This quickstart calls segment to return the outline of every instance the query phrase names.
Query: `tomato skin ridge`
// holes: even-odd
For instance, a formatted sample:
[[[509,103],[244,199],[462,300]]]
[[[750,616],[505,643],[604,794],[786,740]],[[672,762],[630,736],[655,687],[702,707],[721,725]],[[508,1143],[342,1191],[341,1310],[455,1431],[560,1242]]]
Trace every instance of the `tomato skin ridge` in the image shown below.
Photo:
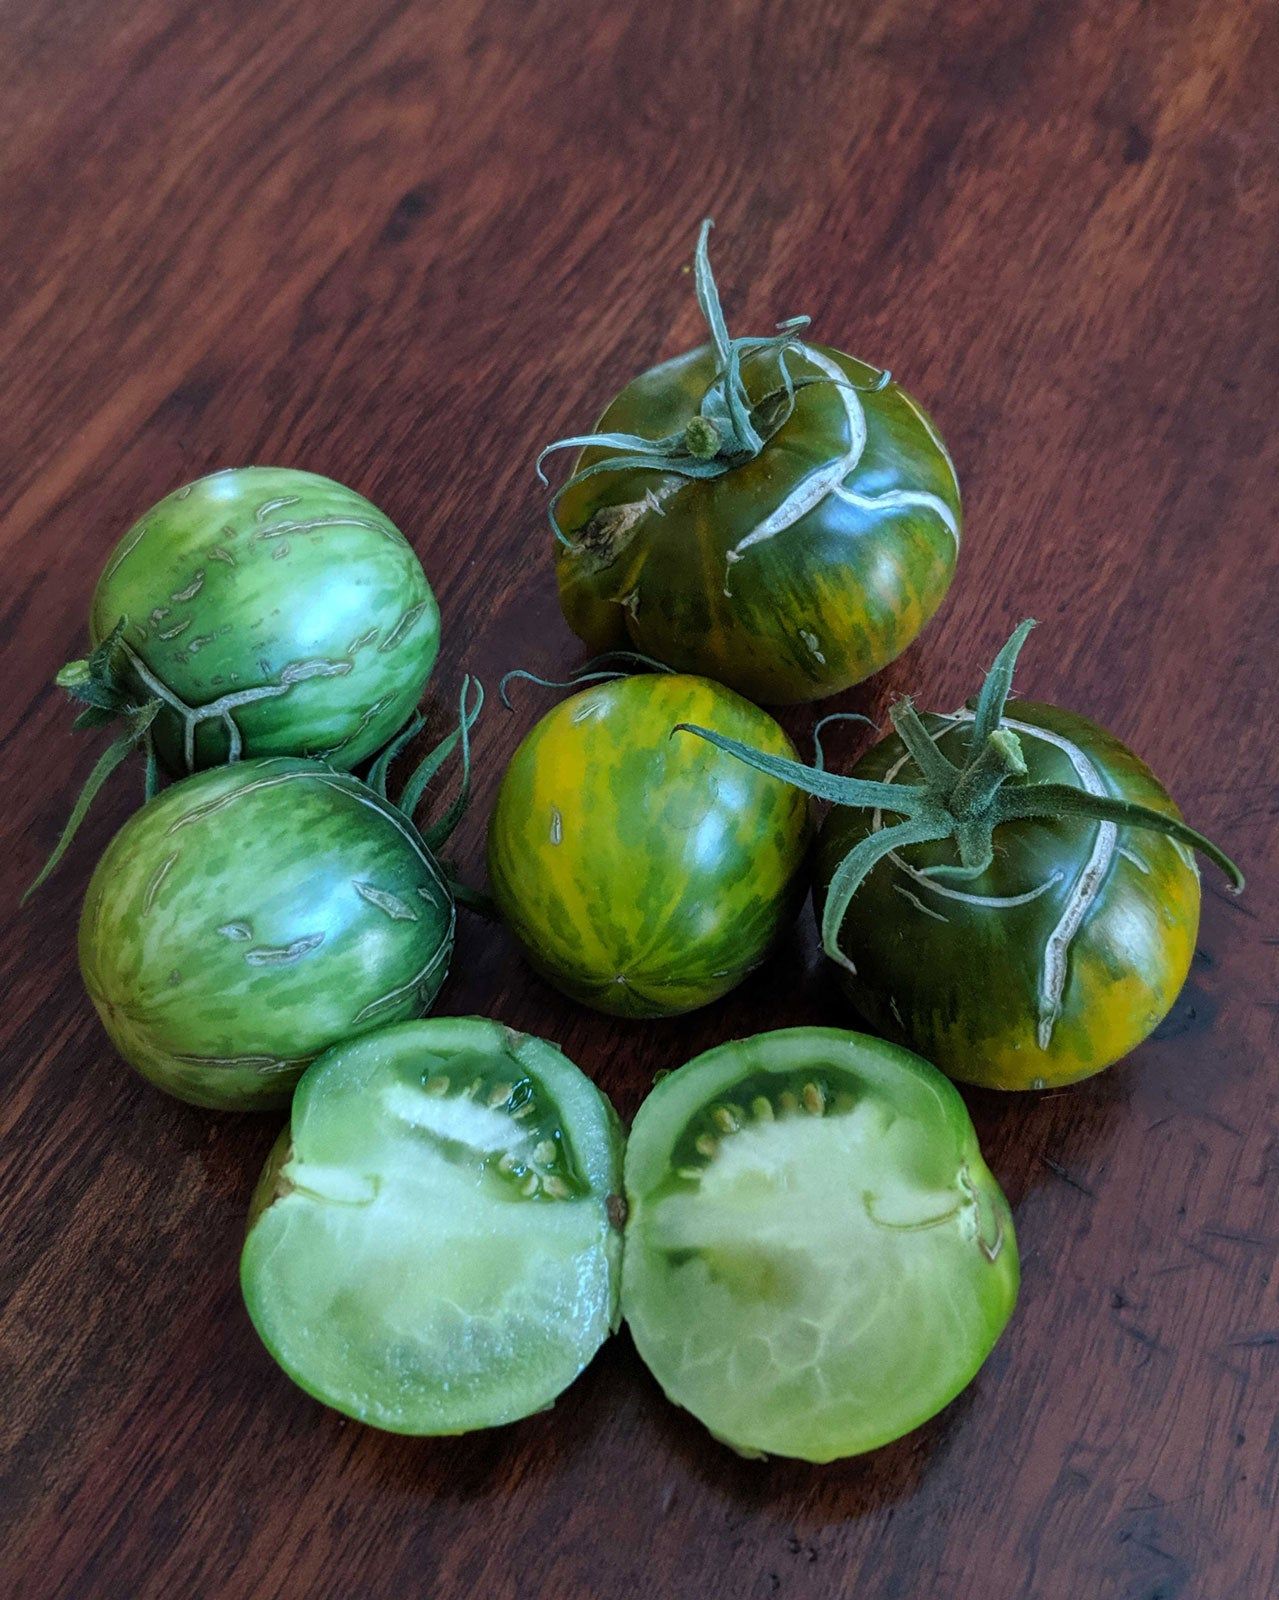
[[[785,754],[792,748],[774,720],[718,684],[692,676],[649,674],[589,688],[547,712],[521,744],[505,773],[489,826],[488,870],[498,906],[538,972],[583,1004],[621,1016],[672,1015],[711,1002],[740,982],[764,957],[800,904],[810,825],[807,802],[784,785],[750,773],[672,730],[692,710],[740,730]]]

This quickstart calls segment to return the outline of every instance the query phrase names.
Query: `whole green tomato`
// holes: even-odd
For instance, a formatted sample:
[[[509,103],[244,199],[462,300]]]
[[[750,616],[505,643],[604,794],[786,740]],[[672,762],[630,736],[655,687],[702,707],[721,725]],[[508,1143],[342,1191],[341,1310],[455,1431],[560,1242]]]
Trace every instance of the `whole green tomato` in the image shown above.
[[[760,961],[797,906],[809,836],[809,804],[787,784],[752,773],[706,747],[670,737],[676,723],[693,718],[785,757],[794,750],[775,720],[734,693],[704,678],[653,672],[592,686],[555,707],[526,736],[507,767],[489,824],[488,863],[494,898],[535,968],[571,997],[599,1010],[623,1016],[674,1015],[706,1004],[734,988]]]
[[[1198,928],[1201,889],[1192,850],[1202,850],[1242,888],[1239,870],[1215,846],[1184,824],[1173,801],[1144,764],[1117,739],[1083,717],[1053,706],[1022,701],[1004,713],[1013,665],[1031,624],[1025,623],[1002,650],[973,709],[922,717],[904,700],[891,713],[896,732],[875,745],[847,777],[797,767],[792,781],[835,802],[819,833],[814,894],[826,948],[852,1001],[874,1027],[925,1055],[953,1077],[997,1089],[1036,1089],[1066,1084],[1100,1071],[1134,1049],[1168,1013],[1187,975]]]
[[[781,1454],[821,1462],[874,1449],[919,1425],[962,1391],[982,1365],[1013,1311],[1018,1287],[1018,1255],[1009,1207],[984,1161],[961,1097],[930,1065],[893,1044],[837,1029],[802,1027],[758,1035],[714,1048],[662,1079],[638,1111],[628,1142],[624,1167],[628,1217],[622,1275],[622,1308],[639,1352],[671,1400],[692,1412],[720,1439],[744,1454]]]
[[[610,403],[593,432],[549,447],[582,446],[573,473],[551,502],[561,603],[570,626],[595,652],[631,647],[682,671],[706,674],[765,704],[808,701],[835,693],[873,674],[907,647],[938,608],[954,574],[961,533],[960,494],[953,465],[937,431],[916,401],[872,366],[800,337],[808,318],[793,319],[768,339],[730,339],[709,267],[706,223],[699,241],[695,281],[713,341],[641,374]]]
[[[385,744],[412,714],[432,670],[439,644],[439,610],[420,563],[403,536],[381,511],[353,490],[314,474],[287,468],[247,467],[217,472],[177,490],[155,505],[120,541],[99,579],[90,611],[90,637],[96,648],[115,640],[105,663],[120,708],[159,701],[150,732],[162,767],[183,774],[242,756],[321,756],[331,765],[351,769]],[[85,687],[85,664],[75,664],[59,679],[74,693]],[[83,694],[104,712],[118,708]]]
[[[144,1076],[184,1101],[222,1109],[247,1110],[286,1104],[300,1073],[314,1056],[341,1040],[426,1011],[446,976],[453,944],[455,909],[451,888],[414,824],[379,792],[321,763],[289,758],[262,758],[208,770],[172,785],[129,818],[105,851],[89,884],[79,928],[80,963],[86,987],[117,1050]]]

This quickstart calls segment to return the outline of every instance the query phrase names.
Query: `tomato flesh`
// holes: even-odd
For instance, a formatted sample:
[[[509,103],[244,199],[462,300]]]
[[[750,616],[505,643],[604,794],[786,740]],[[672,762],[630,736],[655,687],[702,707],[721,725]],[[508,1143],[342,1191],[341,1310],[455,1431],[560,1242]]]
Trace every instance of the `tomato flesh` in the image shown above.
[[[967,1386],[1012,1314],[1018,1283],[1017,1250],[1008,1205],[982,1158],[963,1103],[946,1079],[919,1058],[889,1043],[835,1029],[796,1028],[723,1045],[662,1079],[636,1116],[625,1161],[628,1219],[621,1306],[641,1355],[669,1396],[737,1450],[825,1461],[876,1448],[925,1421]]]
[[[398,1025],[328,1052],[305,1074],[294,1099],[290,1130],[262,1176],[243,1253],[240,1278],[250,1316],[270,1353],[300,1386],[332,1407],[379,1428],[410,1434],[456,1433],[511,1421],[548,1406],[585,1366],[614,1323],[619,1240],[608,1205],[620,1181],[620,1133],[613,1112],[593,1085],[554,1047],[483,1019],[438,1019]]]

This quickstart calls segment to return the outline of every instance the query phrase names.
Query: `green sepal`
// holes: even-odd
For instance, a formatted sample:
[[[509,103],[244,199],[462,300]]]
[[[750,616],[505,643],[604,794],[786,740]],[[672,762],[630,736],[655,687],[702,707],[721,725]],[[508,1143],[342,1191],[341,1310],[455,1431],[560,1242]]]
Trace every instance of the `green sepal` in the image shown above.
[[[20,901],[21,906],[40,888],[57,866],[70,845],[97,795],[109,777],[139,743],[149,739],[150,726],[160,707],[160,701],[151,701],[131,714],[129,727],[102,752],[85,782],[54,848],[41,870],[24,892]]]
[[[946,756],[907,698],[892,709],[893,725],[924,780],[921,784],[900,784],[835,775],[825,769],[819,739],[815,767],[767,754],[703,728],[680,723],[674,731],[692,732],[750,766],[836,805],[897,812],[905,820],[865,835],[837,867],[828,888],[822,923],[822,943],[827,956],[848,967],[836,940],[851,899],[874,865],[894,850],[917,843],[952,839],[959,860],[922,867],[927,876],[968,882],[982,875],[994,861],[994,832],[1006,822],[1080,817],[1158,832],[1205,855],[1225,873],[1236,893],[1244,888],[1243,874],[1231,858],[1195,829],[1161,811],[1107,795],[1097,795],[1062,783],[1031,783],[1017,734],[1001,724],[1017,657],[1034,623],[1022,622],[997,655],[978,697],[965,766],[957,768]]]

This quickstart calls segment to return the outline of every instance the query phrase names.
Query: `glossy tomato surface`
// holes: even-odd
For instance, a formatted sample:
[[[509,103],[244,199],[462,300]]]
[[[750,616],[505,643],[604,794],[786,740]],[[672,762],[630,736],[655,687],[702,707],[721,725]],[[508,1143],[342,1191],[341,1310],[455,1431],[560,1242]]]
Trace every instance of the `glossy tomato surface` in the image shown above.
[[[268,1162],[252,1206],[240,1273],[251,1320],[276,1361],[309,1393],[364,1423],[406,1434],[456,1433],[508,1422],[549,1406],[605,1340],[616,1315],[621,1132],[612,1108],[591,1082],[555,1046],[478,1017],[402,1023],[327,1051],[304,1075],[293,1102],[290,1127]]]
[[[715,1435],[745,1454],[778,1454],[822,1462],[876,1448],[925,1421],[964,1388],[984,1361],[1012,1313],[1018,1289],[1018,1257],[1009,1208],[983,1159],[961,1096],[932,1066],[893,1044],[842,1030],[806,1027],[767,1033],[714,1048],[662,1079],[637,1113],[624,1159],[628,1219],[622,1278],[622,1307],[640,1353],[672,1400],[697,1415]]]
[[[755,457],[717,477],[698,481],[651,470],[608,471],[570,488],[558,503],[559,522],[570,543],[557,552],[561,604],[572,629],[594,650],[633,647],[676,668],[718,679],[752,699],[774,704],[813,700],[836,692],[880,669],[906,648],[940,605],[954,574],[961,528],[960,492],[952,463],[933,424],[914,400],[894,383],[875,393],[876,370],[834,350],[810,344],[788,360],[795,378],[835,379],[799,389],[792,414]],[[680,431],[696,413],[717,369],[709,345],[653,368],[632,382],[609,406],[596,428],[655,437]],[[752,400],[760,400],[780,383],[775,358],[743,366]],[[605,458],[607,450],[583,451],[578,469]]]
[[[381,511],[357,493],[327,478],[288,468],[247,467],[218,472],[181,488],[157,504],[122,538],[99,580],[91,609],[90,634],[96,646],[124,619],[132,690],[139,699],[160,698],[164,704],[153,726],[158,754],[169,772],[182,773],[226,761],[229,756],[323,756],[331,765],[351,768],[382,746],[407,719],[421,696],[439,649],[439,609],[421,566],[405,538]]]
[[[352,777],[315,762],[268,757],[208,770],[172,785],[131,817],[108,845],[89,884],[80,921],[79,946],[82,978],[120,1055],[152,1082],[188,1102],[221,1109],[243,1110],[285,1105],[303,1068],[318,1053],[346,1038],[425,1011],[444,980],[452,950],[455,912],[451,891],[417,831],[400,812]]]
[[[1080,819],[1005,822],[995,831],[993,864],[973,882],[930,878],[921,869],[956,860],[951,842],[909,847],[880,861],[854,895],[840,931],[839,946],[857,970],[840,978],[858,1010],[878,1030],[909,1045],[957,1079],[1002,1089],[1050,1088],[1088,1076],[1115,1062],[1140,1043],[1167,1014],[1184,982],[1194,950],[1200,903],[1199,871],[1185,847],[1157,833]],[[1012,701],[1002,724],[1018,736],[1032,781],[1061,783],[1134,801],[1177,817],[1181,814],[1146,766],[1113,736],[1079,715],[1043,704]],[[835,808],[823,824],[815,859],[818,915],[832,874],[849,849],[886,819],[871,811]],[[874,747],[853,771],[855,777],[907,782],[920,780],[895,734]],[[972,713],[923,718],[952,762],[964,760]]]
[[[670,1015],[705,1005],[734,987],[760,961],[796,908],[809,837],[807,799],[779,780],[756,773],[693,735],[671,732],[682,721],[709,727],[789,758],[794,749],[774,719],[724,687],[702,678],[655,673],[592,686],[553,707],[522,741],[505,773],[490,822],[487,857],[494,897],[534,967],[571,997],[602,1011],[629,1016]]]

